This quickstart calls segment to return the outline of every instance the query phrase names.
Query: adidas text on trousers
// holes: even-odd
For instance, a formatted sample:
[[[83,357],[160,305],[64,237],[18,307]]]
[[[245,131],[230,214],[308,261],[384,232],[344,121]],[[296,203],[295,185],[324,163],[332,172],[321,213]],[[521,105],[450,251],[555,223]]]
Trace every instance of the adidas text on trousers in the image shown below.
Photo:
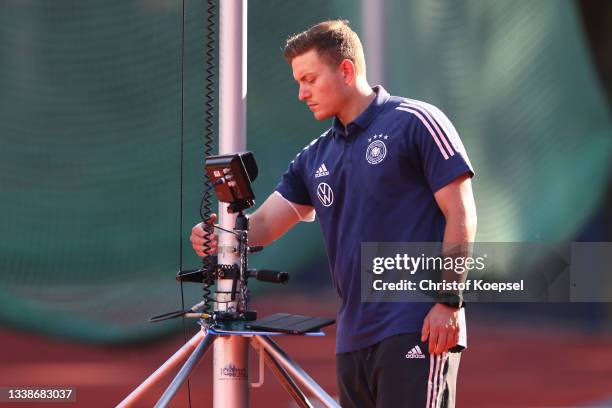
[[[428,353],[428,344],[420,341],[420,333],[407,333],[392,336],[372,346],[351,352],[337,354],[337,373],[340,396],[340,405],[344,408],[395,408],[399,407],[412,408],[453,408],[455,404],[455,395],[457,374],[461,352],[450,352],[435,356]]]

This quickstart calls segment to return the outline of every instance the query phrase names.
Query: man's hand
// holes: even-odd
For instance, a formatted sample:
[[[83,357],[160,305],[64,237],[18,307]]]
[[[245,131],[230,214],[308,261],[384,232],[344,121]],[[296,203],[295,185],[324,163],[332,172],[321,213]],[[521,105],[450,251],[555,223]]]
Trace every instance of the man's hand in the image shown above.
[[[442,304],[436,303],[425,317],[422,329],[421,341],[425,342],[429,337],[429,353],[437,355],[447,351],[458,343],[459,337],[459,309],[450,307]]]
[[[206,232],[204,222],[199,223],[192,228],[192,232],[190,238],[191,243],[194,250],[198,256],[203,257],[206,255],[212,255],[217,253],[218,245],[218,237],[213,228],[213,226],[217,216],[213,213],[206,223],[209,227],[211,232]],[[210,241],[210,250],[205,253],[204,250],[204,246],[206,237],[207,235]]]

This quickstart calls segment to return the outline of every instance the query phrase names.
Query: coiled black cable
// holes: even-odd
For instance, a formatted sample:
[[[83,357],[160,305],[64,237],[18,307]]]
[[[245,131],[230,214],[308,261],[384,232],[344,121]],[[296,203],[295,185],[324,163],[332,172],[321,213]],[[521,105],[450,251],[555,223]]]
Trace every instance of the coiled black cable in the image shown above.
[[[204,151],[205,159],[212,155],[213,144],[214,108],[214,87],[215,65],[215,0],[208,0],[207,5],[206,32],[206,61],[205,96]],[[205,171],[205,178],[204,189],[200,206],[200,216],[203,222],[204,231],[206,232],[203,247],[205,254],[209,254],[212,247],[212,240],[210,237],[214,230],[214,226],[210,223],[210,218],[212,214],[212,185],[207,173]],[[203,311],[207,313],[212,313],[212,308],[211,287],[214,282],[214,278],[211,273],[204,274],[203,291],[203,296],[205,303]],[[203,258],[203,270],[210,271],[214,266],[213,259],[213,255],[208,255]]]
[[[204,155],[205,159],[212,155],[213,141],[214,109],[214,71],[215,9],[215,0],[208,0],[206,24],[207,28],[206,43],[206,70],[205,103],[205,132]],[[185,0],[182,1],[181,50],[180,54],[181,76],[181,112],[180,135],[180,195],[179,202],[180,206],[179,225],[179,270],[183,271],[183,231],[184,175],[184,94],[185,26]],[[203,196],[200,206],[200,215],[204,223],[205,232],[211,233],[215,228],[208,222],[212,213],[212,185],[206,171]],[[204,297],[205,303],[204,312],[211,313],[211,305],[210,288],[214,282],[214,278],[209,274],[204,274]],[[212,241],[207,233],[204,244],[204,253],[209,254],[212,247]],[[205,270],[209,270],[213,267],[211,256],[205,256],[203,260],[203,266]],[[185,311],[183,283],[181,279],[180,283],[181,295],[181,310]],[[190,381],[187,380],[188,399],[190,408],[191,404]],[[185,344],[187,341],[185,318],[183,313],[183,328]]]

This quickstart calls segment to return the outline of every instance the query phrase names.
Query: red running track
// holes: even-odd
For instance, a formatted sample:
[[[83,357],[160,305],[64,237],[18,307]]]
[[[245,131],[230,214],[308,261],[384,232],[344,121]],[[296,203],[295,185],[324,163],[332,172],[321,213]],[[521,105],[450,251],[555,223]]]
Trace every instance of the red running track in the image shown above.
[[[472,323],[469,330],[470,348],[463,354],[459,379],[458,407],[480,408],[497,407],[560,407],[593,406],[599,401],[608,401],[612,407],[612,334],[592,335],[567,329],[555,329],[530,326],[518,327]],[[126,396],[183,344],[182,336],[156,343],[125,347],[111,346],[104,347],[64,342],[12,331],[0,332],[0,386],[33,386],[37,385],[72,386],[77,387],[77,403],[0,404],[0,408],[49,407],[112,407]],[[335,331],[332,327],[325,338],[285,337],[277,341],[331,395],[336,396],[334,353]],[[212,372],[212,356],[207,354],[190,379],[192,407],[211,407]],[[251,407],[282,408],[294,406],[272,374],[267,369],[265,385],[261,388],[251,390]],[[306,310],[313,315],[333,315],[333,304],[293,298],[289,306],[282,311],[293,313]],[[152,408],[169,381],[154,390],[139,406]],[[188,407],[185,386],[173,402],[172,407]],[[257,377],[256,355],[251,353],[251,373]],[[273,307],[258,307],[262,316],[274,312]]]

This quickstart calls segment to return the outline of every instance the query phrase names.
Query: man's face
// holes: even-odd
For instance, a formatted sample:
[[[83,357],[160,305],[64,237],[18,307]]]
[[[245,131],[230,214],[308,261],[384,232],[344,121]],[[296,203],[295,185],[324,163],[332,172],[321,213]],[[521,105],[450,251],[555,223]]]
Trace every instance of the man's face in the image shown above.
[[[324,60],[318,55],[317,51],[313,49],[301,55],[294,57],[291,63],[294,79],[299,83],[299,100],[305,102],[317,120],[323,120],[337,115],[345,105],[345,101],[347,88],[342,71],[339,67],[334,69]]]

